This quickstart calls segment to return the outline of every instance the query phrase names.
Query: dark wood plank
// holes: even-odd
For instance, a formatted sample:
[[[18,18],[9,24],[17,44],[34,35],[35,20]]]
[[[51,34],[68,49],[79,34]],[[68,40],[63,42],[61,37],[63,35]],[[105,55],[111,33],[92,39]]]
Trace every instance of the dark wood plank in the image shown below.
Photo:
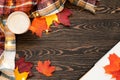
[[[99,59],[117,43],[120,39],[120,15],[119,11],[112,13],[114,11],[119,7],[120,7],[120,2],[117,0],[112,1],[112,2],[108,0],[102,0],[100,5],[99,6],[99,11],[97,11],[96,15],[94,15],[89,12],[75,6],[67,2],[66,7],[71,9],[73,11],[73,15],[70,18],[71,23],[71,27],[65,27],[61,25],[57,28],[52,28],[52,32],[48,34],[43,33],[43,34],[42,38],[37,37],[34,35],[29,31],[27,33],[20,35],[16,35],[17,39],[17,52],[16,59],[20,58],[21,56],[25,56],[26,60],[34,63],[34,66],[32,70],[34,74],[34,76],[28,79],[31,80],[77,80],[85,74]],[[38,60],[48,60],[48,59],[52,61],[52,65],[54,65],[57,67],[55,72],[52,77],[46,77],[43,75],[38,73],[35,68],[36,65]]]

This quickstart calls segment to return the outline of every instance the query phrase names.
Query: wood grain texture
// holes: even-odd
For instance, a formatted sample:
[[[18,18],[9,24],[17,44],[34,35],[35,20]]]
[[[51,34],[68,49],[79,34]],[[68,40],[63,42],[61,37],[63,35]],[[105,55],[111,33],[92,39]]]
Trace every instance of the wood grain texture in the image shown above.
[[[70,27],[63,27],[65,26],[61,25],[60,24],[58,28],[53,27],[51,32],[48,34],[43,33],[43,34],[42,38],[39,38],[34,35],[30,32],[28,31],[27,33],[20,35],[16,35],[17,39],[17,50],[16,59],[21,58],[19,57],[25,56],[26,60],[34,63],[34,66],[32,70],[34,74],[35,75],[27,80],[77,80],[85,74],[97,61],[115,45],[120,39],[120,14],[119,10],[116,10],[120,7],[120,3],[119,0],[109,1],[111,0],[102,0],[98,8],[98,12],[94,15],[87,11],[77,7],[67,2],[65,6],[73,11],[73,15],[70,17],[71,25]],[[47,59],[51,60],[52,64],[52,65],[56,66],[56,70],[52,77],[46,77],[43,75],[38,73],[35,68],[36,65],[38,60],[49,60]]]

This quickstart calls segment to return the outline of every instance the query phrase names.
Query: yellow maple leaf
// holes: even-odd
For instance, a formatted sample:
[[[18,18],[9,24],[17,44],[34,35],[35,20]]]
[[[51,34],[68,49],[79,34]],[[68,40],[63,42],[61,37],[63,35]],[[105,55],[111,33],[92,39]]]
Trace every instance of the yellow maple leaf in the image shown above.
[[[55,14],[52,15],[41,17],[46,19],[46,22],[49,30],[50,25],[54,22],[52,21],[55,21],[59,23],[58,16]]]
[[[15,76],[16,80],[26,80],[28,76],[29,72],[25,72],[21,73],[18,71],[18,66],[14,71]]]

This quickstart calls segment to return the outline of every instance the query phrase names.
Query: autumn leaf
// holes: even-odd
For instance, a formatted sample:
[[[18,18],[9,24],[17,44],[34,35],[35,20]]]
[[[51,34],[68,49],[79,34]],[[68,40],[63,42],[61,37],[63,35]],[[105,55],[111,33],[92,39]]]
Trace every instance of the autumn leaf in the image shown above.
[[[48,29],[46,28],[48,28],[46,23],[46,19],[44,18],[38,17],[40,18],[36,18],[32,21],[32,25],[30,26],[30,30],[38,36],[41,37],[42,36],[42,32],[46,30]]]
[[[26,80],[28,76],[29,72],[24,72],[20,73],[18,70],[18,67],[16,67],[16,69],[14,71],[15,76],[15,80]]]
[[[115,78],[117,79],[115,80],[120,80],[120,70],[116,71],[113,71],[112,73],[112,77]]]
[[[66,8],[64,9],[63,10],[63,11],[57,14],[59,22],[64,25],[66,26],[70,26],[70,21],[68,17],[72,14],[72,11]]]
[[[21,58],[15,62],[15,68],[19,67],[18,68],[18,71],[19,69],[20,73],[25,72],[29,72],[29,76],[32,76],[31,67],[32,69],[33,65],[31,62],[26,62],[24,58],[23,57]]]
[[[116,78],[116,80],[120,80],[120,57],[119,57],[115,54],[110,54],[109,57],[110,64],[105,66],[104,68],[106,73],[112,75],[113,78]]]
[[[39,72],[47,76],[52,76],[52,74],[55,70],[55,66],[53,66],[49,65],[52,63],[48,60],[49,61],[43,61],[45,62],[38,61],[38,64],[36,68],[38,72]]]
[[[48,27],[48,30],[49,28],[53,23],[54,21],[58,23],[59,23],[58,18],[59,17],[55,14],[48,16],[41,17],[46,19],[46,23]]]

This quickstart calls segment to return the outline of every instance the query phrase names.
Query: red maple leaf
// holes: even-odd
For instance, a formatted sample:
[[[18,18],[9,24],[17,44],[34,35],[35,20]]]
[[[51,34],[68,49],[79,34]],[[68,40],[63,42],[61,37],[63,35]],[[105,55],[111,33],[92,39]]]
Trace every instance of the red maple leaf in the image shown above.
[[[113,78],[116,78],[116,80],[120,80],[120,57],[119,57],[115,54],[110,54],[109,58],[110,64],[105,66],[104,68],[106,73],[109,74],[111,74]]]
[[[17,66],[20,73],[25,72],[29,72],[29,76],[32,76],[31,67],[32,69],[33,65],[31,62],[26,62],[24,58],[23,57],[21,58],[15,62],[15,68],[17,68]]]
[[[58,19],[60,23],[66,26],[70,26],[70,21],[68,17],[72,14],[72,11],[66,8],[64,9],[63,10],[63,11],[59,13],[57,13]]]
[[[36,66],[37,71],[47,76],[52,76],[52,74],[55,70],[55,66],[50,66],[51,62],[48,60],[49,61],[44,61],[43,64],[40,60],[38,63],[37,68]]]

